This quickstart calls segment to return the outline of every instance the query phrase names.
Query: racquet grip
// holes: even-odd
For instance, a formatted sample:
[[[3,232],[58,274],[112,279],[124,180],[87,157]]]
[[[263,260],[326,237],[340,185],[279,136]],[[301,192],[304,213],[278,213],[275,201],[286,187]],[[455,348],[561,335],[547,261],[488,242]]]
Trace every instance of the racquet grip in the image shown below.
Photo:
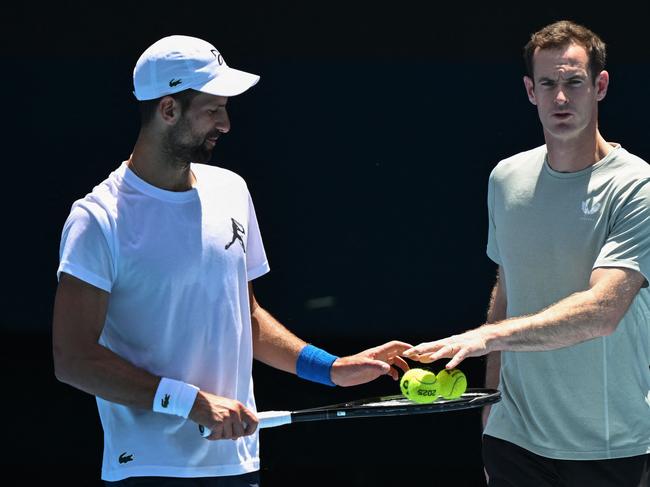
[[[291,411],[266,411],[257,413],[257,415],[259,422],[258,427],[259,429],[275,427],[291,423]],[[202,437],[206,438],[210,436],[212,432],[210,428],[200,425],[199,430]]]

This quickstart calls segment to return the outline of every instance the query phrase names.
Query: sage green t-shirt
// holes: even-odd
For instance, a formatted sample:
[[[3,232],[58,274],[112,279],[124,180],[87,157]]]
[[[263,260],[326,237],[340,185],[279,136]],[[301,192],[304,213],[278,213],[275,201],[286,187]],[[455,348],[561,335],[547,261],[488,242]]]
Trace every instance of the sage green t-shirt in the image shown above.
[[[512,317],[535,313],[572,294],[587,289],[592,270],[601,267],[622,267],[636,270],[648,279],[650,275],[650,165],[616,145],[604,159],[579,172],[561,173],[549,167],[545,145],[499,162],[490,176],[488,194],[489,219],[488,256],[503,268],[507,292],[507,316]],[[643,287],[613,334],[560,349],[536,352],[502,352],[500,379],[501,401],[492,408],[485,434],[507,440],[542,456],[559,459],[580,460],[616,458],[640,455],[650,451],[650,289]]]

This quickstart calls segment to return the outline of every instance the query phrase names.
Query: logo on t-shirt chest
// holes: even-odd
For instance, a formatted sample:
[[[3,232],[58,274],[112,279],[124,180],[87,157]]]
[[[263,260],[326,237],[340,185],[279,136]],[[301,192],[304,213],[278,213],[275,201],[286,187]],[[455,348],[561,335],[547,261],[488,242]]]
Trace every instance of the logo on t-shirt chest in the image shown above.
[[[244,241],[244,237],[246,233],[243,225],[233,218],[231,216],[232,234],[232,240],[225,245],[225,250],[229,250],[231,246],[238,241],[244,253],[246,253],[246,250]]]
[[[595,221],[597,218],[602,205],[598,202],[595,202],[593,198],[588,198],[581,202],[581,215],[580,219],[583,220]]]

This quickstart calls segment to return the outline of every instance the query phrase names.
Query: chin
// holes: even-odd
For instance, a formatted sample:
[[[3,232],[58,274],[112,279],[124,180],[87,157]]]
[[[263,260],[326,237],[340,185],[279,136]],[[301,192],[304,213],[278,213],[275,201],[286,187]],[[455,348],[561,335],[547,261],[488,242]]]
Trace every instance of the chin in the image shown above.
[[[193,155],[192,162],[196,163],[205,164],[205,163],[209,162],[212,156],[212,150],[202,149],[198,150],[196,150]]]
[[[555,138],[560,139],[571,139],[576,137],[581,134],[581,130],[577,127],[563,124],[561,125],[553,124],[552,126],[544,128],[546,132]]]

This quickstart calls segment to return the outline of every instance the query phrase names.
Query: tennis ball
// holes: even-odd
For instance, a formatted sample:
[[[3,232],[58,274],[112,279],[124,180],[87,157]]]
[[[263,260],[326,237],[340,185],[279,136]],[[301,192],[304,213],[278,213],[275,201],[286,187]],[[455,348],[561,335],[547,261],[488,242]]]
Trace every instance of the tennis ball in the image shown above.
[[[402,377],[400,383],[400,389],[405,397],[415,402],[422,403],[427,403],[434,402],[438,397],[438,385],[436,375],[432,372],[424,369],[414,368],[406,372]]]
[[[466,375],[459,369],[453,369],[449,371],[443,369],[437,374],[437,379],[439,386],[439,394],[446,399],[454,399],[459,397],[466,391],[467,385]]]

